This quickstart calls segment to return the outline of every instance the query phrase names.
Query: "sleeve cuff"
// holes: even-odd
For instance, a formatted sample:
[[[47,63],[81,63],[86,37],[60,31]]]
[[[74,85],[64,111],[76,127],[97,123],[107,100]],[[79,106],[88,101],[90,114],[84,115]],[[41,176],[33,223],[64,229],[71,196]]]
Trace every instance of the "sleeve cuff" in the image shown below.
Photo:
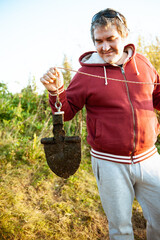
[[[53,96],[57,96],[57,90],[55,91],[48,91],[49,95]],[[64,85],[62,85],[58,90],[58,94],[61,94],[64,90]]]

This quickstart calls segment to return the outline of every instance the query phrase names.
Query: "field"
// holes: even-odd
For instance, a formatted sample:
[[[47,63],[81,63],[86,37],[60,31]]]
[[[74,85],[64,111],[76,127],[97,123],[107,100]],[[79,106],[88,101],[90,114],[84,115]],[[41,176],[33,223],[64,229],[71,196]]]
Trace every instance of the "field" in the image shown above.
[[[101,240],[109,240],[107,220],[102,208],[95,179],[92,172],[89,151],[89,147],[86,142],[86,124],[85,122],[86,114],[84,109],[71,121],[65,124],[66,135],[80,135],[82,139],[82,158],[80,167],[76,173],[67,180],[58,177],[52,173],[47,164],[44,154],[43,147],[40,142],[41,138],[45,137],[52,136],[52,117],[50,108],[48,102],[48,95],[46,91],[41,95],[37,95],[36,88],[35,79],[33,79],[26,88],[22,89],[21,93],[13,94],[8,91],[6,84],[0,82],[0,168],[0,240]],[[146,223],[143,216],[141,208],[135,198],[133,205],[133,216],[132,218],[135,240],[146,240]],[[143,46],[143,41],[139,38],[139,52],[145,53],[160,74],[160,59],[159,40],[157,39],[155,44],[148,46]],[[69,83],[71,78],[70,72],[64,72],[64,76],[66,87]],[[71,68],[65,58],[64,65],[65,68]],[[157,147],[160,153],[160,141],[157,141]],[[156,113],[160,121],[160,114]]]
[[[21,94],[14,94],[9,93],[5,84],[1,84],[1,88],[0,121],[1,119],[0,132],[0,154],[1,158],[0,167],[0,240],[68,240],[72,239],[77,240],[103,240],[109,239],[107,220],[102,208],[95,179],[92,172],[89,151],[89,147],[86,142],[85,110],[75,117],[73,121],[65,124],[66,135],[80,134],[82,139],[82,158],[80,167],[76,173],[67,180],[57,177],[48,167],[44,154],[43,147],[40,142],[41,138],[45,137],[52,136],[52,117],[50,109],[48,105],[48,94],[45,92],[40,96],[29,86],[23,90]],[[140,207],[135,199],[133,206],[133,226],[136,240],[145,240],[145,221]]]
[[[92,171],[89,157],[83,157],[80,167],[76,173],[67,180],[58,177],[52,173],[48,167],[44,158],[43,150],[41,147],[38,149],[39,157],[34,159],[32,158],[27,161],[18,160],[7,162],[4,158],[1,164],[0,197],[0,239],[13,240],[67,240],[71,239],[80,240],[94,240],[98,240],[108,239],[108,229],[107,220],[103,211],[100,201],[95,179],[92,173]],[[133,224],[135,236],[135,239],[140,240],[145,239],[145,221],[140,207],[135,199],[133,207]],[[3,144],[14,144],[9,142]]]

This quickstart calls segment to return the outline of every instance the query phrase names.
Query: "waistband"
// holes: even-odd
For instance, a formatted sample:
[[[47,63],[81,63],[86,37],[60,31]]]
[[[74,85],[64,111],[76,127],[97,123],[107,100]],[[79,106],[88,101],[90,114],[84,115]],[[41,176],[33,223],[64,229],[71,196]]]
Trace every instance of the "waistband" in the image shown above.
[[[127,164],[135,164],[144,160],[147,159],[153,155],[157,153],[157,149],[154,145],[153,147],[146,151],[138,155],[132,156],[123,156],[111,154],[101,152],[97,151],[96,151],[93,149],[91,149],[90,154],[91,152],[91,156],[92,156],[99,159],[104,160],[120,163]]]

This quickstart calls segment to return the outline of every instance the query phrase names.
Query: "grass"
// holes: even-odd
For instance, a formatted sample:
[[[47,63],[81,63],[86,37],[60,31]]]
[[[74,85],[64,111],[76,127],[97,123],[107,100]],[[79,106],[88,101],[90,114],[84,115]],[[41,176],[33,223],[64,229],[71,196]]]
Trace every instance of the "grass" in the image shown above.
[[[16,141],[10,139],[5,141],[1,142],[1,150],[3,149],[2,159],[0,169],[1,173],[0,186],[0,240],[68,240],[72,239],[79,240],[98,240],[109,239],[107,220],[102,208],[95,179],[92,172],[90,160],[87,156],[83,157],[80,167],[76,173],[67,180],[62,179],[53,174],[47,165],[41,145],[35,144],[35,138],[30,144],[15,148]],[[135,200],[133,208],[133,224],[135,235],[135,239],[140,240],[145,239],[145,221],[143,217],[141,208]],[[28,151],[34,144],[34,154]],[[21,153],[17,154],[18,150]]]
[[[102,229],[101,222],[105,217],[97,207],[96,207],[99,200],[98,194],[96,190],[96,185],[91,183],[94,182],[94,178],[82,168],[73,176],[66,180],[57,177],[51,173],[44,160],[39,163],[34,163],[34,166],[21,165],[17,167],[12,166],[11,162],[4,166],[2,171],[0,186],[0,206],[1,212],[0,233],[1,239],[39,239],[94,239],[96,235],[98,236],[104,234]],[[94,228],[99,226],[99,230],[95,234]]]
[[[95,179],[92,172],[90,159],[85,153],[83,144],[83,155],[80,167],[76,173],[67,180],[62,179],[53,174],[49,168],[46,162],[43,149],[40,143],[40,138],[51,136],[52,126],[52,118],[50,108],[48,105],[48,94],[46,90],[41,96],[36,93],[35,82],[34,80],[18,94],[9,93],[6,84],[0,82],[0,167],[0,240],[109,240],[107,219],[102,208]],[[136,200],[134,200],[133,207],[133,216],[132,218],[135,240],[146,240],[146,225],[141,208]],[[71,122],[66,123],[66,135],[81,132],[82,140],[86,139],[86,114],[84,108],[81,113],[74,118]],[[71,76],[67,73],[64,75],[65,83],[69,83]],[[160,154],[160,137],[159,135],[157,145],[158,150]],[[64,62],[64,67],[68,67],[67,62]],[[159,120],[160,112],[156,112]]]

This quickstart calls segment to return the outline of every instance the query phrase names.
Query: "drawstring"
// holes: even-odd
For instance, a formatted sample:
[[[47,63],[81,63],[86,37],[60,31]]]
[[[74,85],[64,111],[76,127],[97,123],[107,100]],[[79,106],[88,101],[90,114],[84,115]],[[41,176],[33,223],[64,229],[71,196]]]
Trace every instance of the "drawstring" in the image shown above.
[[[106,68],[107,67],[103,66],[104,70],[105,84],[106,86],[108,84],[107,77],[107,73]],[[134,62],[137,76],[140,75],[139,71],[138,70],[136,62],[135,57],[133,58]]]
[[[140,74],[138,70],[135,58],[134,56],[133,60],[134,58],[134,62],[136,70],[137,75],[139,75]]]
[[[104,67],[104,71],[105,81],[105,85],[109,84],[108,83],[107,78],[107,74],[105,66]]]

